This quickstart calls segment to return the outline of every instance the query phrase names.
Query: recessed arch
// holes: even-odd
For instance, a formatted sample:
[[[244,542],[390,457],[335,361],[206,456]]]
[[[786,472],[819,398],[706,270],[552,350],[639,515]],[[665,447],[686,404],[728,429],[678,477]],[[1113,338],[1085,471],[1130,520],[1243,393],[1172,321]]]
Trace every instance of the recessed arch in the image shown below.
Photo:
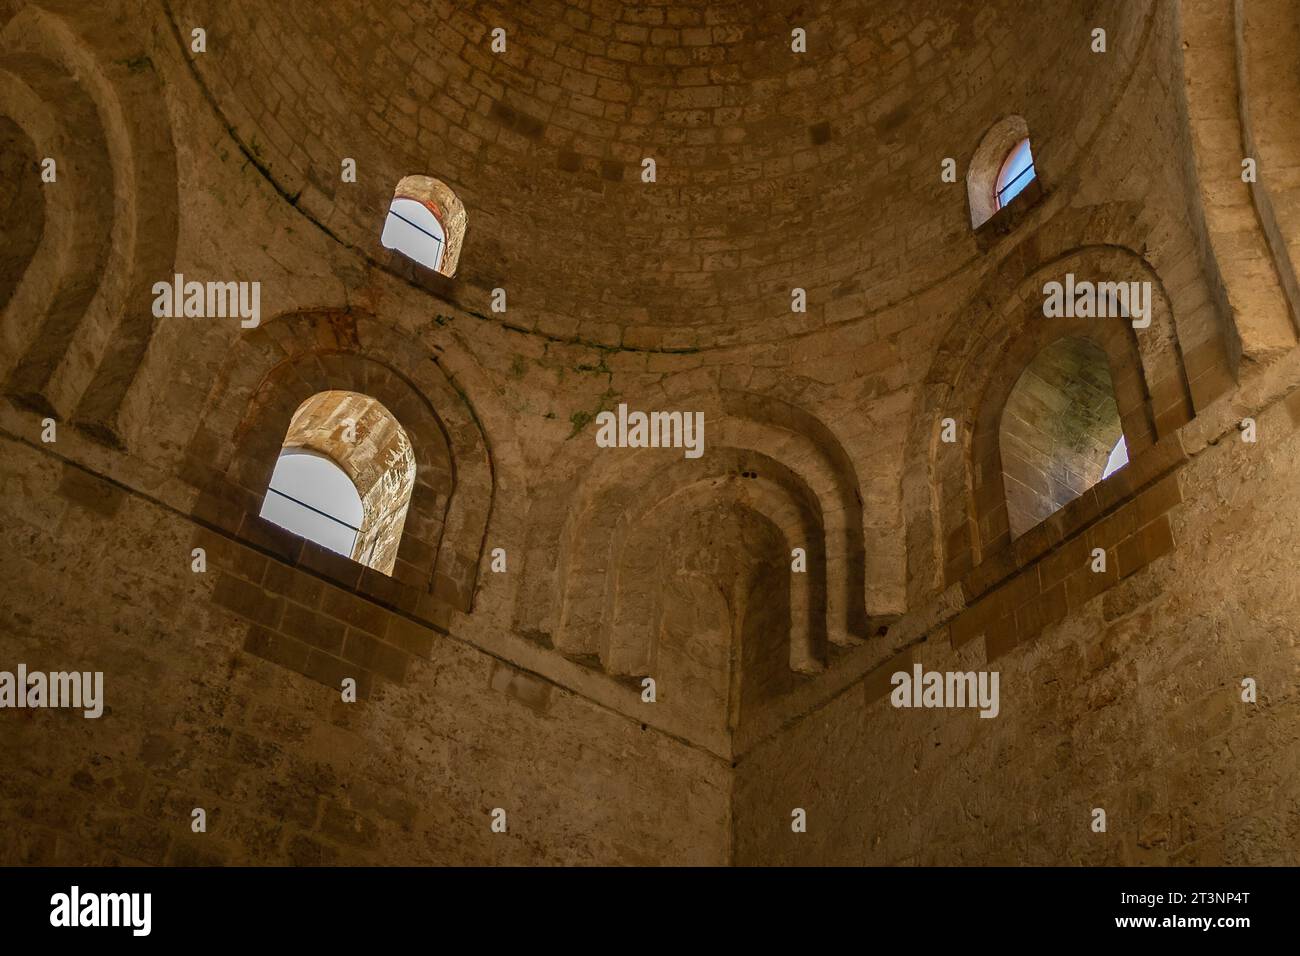
[[[815,618],[813,641],[795,640],[793,666],[800,671],[815,670],[819,654],[804,651],[824,639],[833,645],[850,646],[858,643],[892,613],[893,581],[888,556],[874,557],[870,545],[882,540],[878,531],[868,542],[863,490],[854,465],[832,429],[806,411],[776,398],[728,388],[711,394],[688,389],[645,402],[703,410],[710,441],[705,463],[695,465],[695,477],[704,476],[723,455],[762,456],[773,466],[735,465],[728,473],[756,472],[753,495],[780,477],[784,488],[770,487],[816,517],[816,530],[788,534],[795,544],[815,536],[820,557],[810,566],[826,596],[814,600],[795,597],[796,625]],[[682,465],[679,453],[622,454],[593,452],[578,485],[556,489],[557,496],[568,496],[564,507],[535,507],[524,582],[516,601],[516,628],[551,646],[563,646],[572,656],[597,655],[602,625],[601,598],[608,579],[597,555],[614,555],[605,549],[616,533],[616,517],[642,494],[655,501],[666,492],[667,469]],[[782,505],[778,513],[792,515],[798,512]],[[584,592],[580,578],[595,585]],[[769,518],[779,510],[763,505]]]
[[[665,456],[655,465],[645,464],[636,494],[623,484],[605,488],[571,530],[573,536],[561,546],[567,559],[560,597],[560,627],[554,645],[571,654],[595,653],[610,673],[642,673],[652,659],[660,609],[656,594],[642,583],[653,575],[664,525],[689,512],[694,503],[711,502],[746,508],[763,517],[790,547],[804,547],[812,573],[790,575],[791,634],[789,641],[789,668],[804,673],[819,671],[824,658],[827,627],[826,531],[820,500],[802,478],[776,460],[755,451],[724,447],[711,449],[706,468]]]
[[[22,346],[6,357],[3,388],[23,404],[70,421],[99,442],[120,447],[130,445],[148,418],[147,358],[159,326],[149,311],[136,308],[160,277],[172,275],[180,226],[178,176],[172,129],[160,75],[142,44],[141,33],[122,19],[107,25],[88,5],[27,4],[0,28],[0,110],[22,129],[43,156],[56,159],[57,189],[43,184],[46,230],[2,316],[7,349]]]
[[[1143,257],[1122,245],[1107,243],[1042,250],[1038,259],[1010,258],[989,274],[982,286],[961,307],[961,319],[952,323],[914,406],[904,482],[908,519],[908,592],[913,602],[953,584],[985,560],[1011,544],[998,436],[999,419],[1012,385],[1035,356],[1055,339],[1072,335],[1087,337],[1106,350],[1129,456],[1135,461],[1193,417],[1196,404],[1184,359],[1182,334],[1203,332],[1175,313],[1174,303],[1159,274]],[[1043,312],[1044,285],[1071,272],[1104,281],[1134,281],[1151,283],[1150,325],[1139,332],[1128,318],[1092,319],[1047,319]],[[941,441],[940,423],[950,417],[957,423],[957,442]]]
[[[472,608],[494,495],[495,481],[492,460],[484,433],[464,391],[419,346],[362,311],[303,311],[279,316],[243,334],[233,347],[187,451],[187,466],[196,484],[207,492],[196,509],[232,531],[256,516],[292,419],[303,403],[318,393],[341,389],[372,397],[397,418],[409,439],[417,470],[392,576],[402,583],[434,595],[443,604],[466,612]]]
[[[41,244],[45,225],[45,201],[39,178],[29,173],[38,166],[40,155],[34,142],[20,126],[0,115],[0,176],[13,186],[0,197],[0,225],[6,238],[0,259],[0,315],[4,314],[5,308]],[[10,349],[1,341],[0,347],[6,355]]]

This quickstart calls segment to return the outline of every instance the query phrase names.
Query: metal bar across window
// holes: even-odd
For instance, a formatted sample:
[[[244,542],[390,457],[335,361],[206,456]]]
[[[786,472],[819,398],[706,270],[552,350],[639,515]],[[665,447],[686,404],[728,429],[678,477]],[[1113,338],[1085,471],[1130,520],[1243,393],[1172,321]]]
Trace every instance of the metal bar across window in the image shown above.
[[[389,215],[395,217],[414,228],[425,235],[433,239],[441,245],[444,244],[444,239],[428,231],[390,208]]]
[[[272,492],[313,512],[339,524],[349,529],[359,533],[359,529],[338,518],[312,506],[273,487],[269,487],[268,491]]]
[[[997,195],[999,205],[1001,204],[1003,195],[1009,190],[1022,178],[1028,174],[1035,174],[1035,168],[1032,163],[1027,166],[1011,180],[998,190]]]

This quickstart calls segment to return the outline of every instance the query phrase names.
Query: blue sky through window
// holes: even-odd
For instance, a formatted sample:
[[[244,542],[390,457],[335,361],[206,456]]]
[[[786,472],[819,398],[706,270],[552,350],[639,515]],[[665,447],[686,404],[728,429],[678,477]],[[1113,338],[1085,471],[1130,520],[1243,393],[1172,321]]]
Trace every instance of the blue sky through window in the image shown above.
[[[1009,204],[1036,176],[1031,149],[1030,141],[1027,137],[1014,147],[1005,160],[999,174],[996,185],[997,208],[1002,208]]]

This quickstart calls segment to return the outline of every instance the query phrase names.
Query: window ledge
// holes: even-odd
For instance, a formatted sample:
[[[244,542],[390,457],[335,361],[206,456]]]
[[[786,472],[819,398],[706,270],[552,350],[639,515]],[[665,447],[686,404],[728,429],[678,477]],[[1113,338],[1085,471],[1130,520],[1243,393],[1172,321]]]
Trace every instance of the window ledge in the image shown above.
[[[1115,473],[1092,487],[1021,536],[983,556],[981,561],[961,578],[961,584],[967,603],[971,603],[1062,545],[1083,535],[1186,462],[1188,458],[1175,432],[1144,451]]]
[[[1019,227],[1039,204],[1047,194],[1042,184],[1041,177],[1036,177],[1006,206],[999,210],[974,231],[977,246],[981,252],[986,252]]]

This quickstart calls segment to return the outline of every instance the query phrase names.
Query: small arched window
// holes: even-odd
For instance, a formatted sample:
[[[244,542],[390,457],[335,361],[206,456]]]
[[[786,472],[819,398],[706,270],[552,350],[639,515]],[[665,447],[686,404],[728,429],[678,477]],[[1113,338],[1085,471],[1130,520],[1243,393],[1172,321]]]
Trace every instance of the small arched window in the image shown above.
[[[392,573],[416,475],[415,458],[404,428],[379,401],[357,392],[327,391],[312,396],[297,409],[291,421],[261,509],[262,517],[321,545],[386,574]]]
[[[1033,161],[1030,140],[1026,137],[1013,147],[1004,160],[995,184],[995,204],[997,209],[1002,209],[1024,190],[1035,177],[1036,173]]]
[[[971,158],[967,171],[967,186],[972,228],[978,229],[1029,187],[1038,178],[1030,143],[1028,124],[1022,116],[1006,116],[985,133]]]
[[[1011,537],[1018,538],[1127,462],[1127,451],[1107,355],[1099,345],[1086,338],[1066,337],[1042,349],[1021,374],[1009,394],[1001,416],[999,439]]]
[[[464,237],[467,218],[463,205],[453,191],[439,180],[426,176],[408,176],[399,181],[381,235],[381,244],[436,272],[448,276],[454,275]]]

